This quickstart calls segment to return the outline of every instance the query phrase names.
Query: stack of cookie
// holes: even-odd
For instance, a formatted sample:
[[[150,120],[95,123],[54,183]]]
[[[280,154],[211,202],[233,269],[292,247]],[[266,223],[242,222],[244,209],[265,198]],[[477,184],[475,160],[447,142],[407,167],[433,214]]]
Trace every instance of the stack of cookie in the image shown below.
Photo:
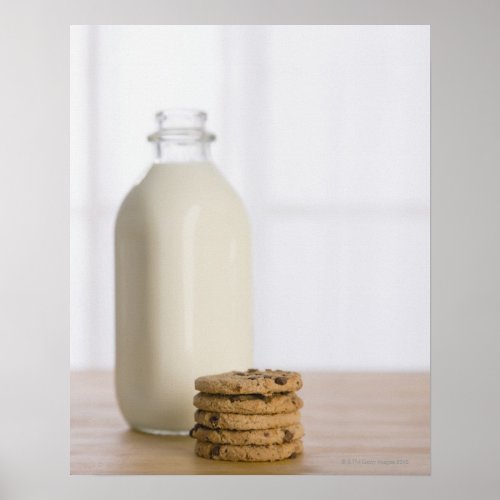
[[[264,370],[250,369],[245,372],[234,371],[221,374],[199,377],[195,382],[195,388],[200,391],[194,398],[196,424],[190,432],[190,436],[196,439],[195,453],[200,457],[218,460],[257,462],[258,461],[275,461],[294,457],[303,451],[302,438],[304,431],[300,421],[300,409],[304,404],[295,391],[303,387],[300,373],[278,370]]]

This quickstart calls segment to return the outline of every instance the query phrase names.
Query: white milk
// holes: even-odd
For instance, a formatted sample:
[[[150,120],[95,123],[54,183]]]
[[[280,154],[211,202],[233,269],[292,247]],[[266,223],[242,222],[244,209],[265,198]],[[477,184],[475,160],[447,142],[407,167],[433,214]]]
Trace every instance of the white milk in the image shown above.
[[[155,163],[140,184],[131,190],[120,208],[116,224],[116,389],[120,409],[131,427],[152,433],[174,433],[187,431],[194,423],[194,381],[197,376],[232,370],[244,370],[252,365],[250,227],[245,210],[237,195],[211,162]]]

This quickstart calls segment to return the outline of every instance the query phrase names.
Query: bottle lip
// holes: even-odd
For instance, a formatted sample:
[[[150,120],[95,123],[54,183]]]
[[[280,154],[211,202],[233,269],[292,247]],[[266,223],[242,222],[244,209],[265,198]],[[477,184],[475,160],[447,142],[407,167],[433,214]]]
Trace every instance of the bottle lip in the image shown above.
[[[192,122],[196,121],[198,123],[202,125],[206,122],[207,118],[207,113],[203,110],[192,108],[165,108],[158,111],[155,115],[156,121],[160,124],[168,120],[183,120]]]
[[[167,108],[156,113],[155,116],[158,126],[158,130],[147,137],[150,142],[173,141],[181,143],[196,141],[210,142],[215,140],[215,135],[205,130],[205,123],[207,119],[207,113],[201,110],[185,108]]]

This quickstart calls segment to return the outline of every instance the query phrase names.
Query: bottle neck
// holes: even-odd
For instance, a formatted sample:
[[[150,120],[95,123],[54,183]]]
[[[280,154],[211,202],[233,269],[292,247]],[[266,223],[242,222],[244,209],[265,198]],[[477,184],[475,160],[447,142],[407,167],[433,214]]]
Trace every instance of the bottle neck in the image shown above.
[[[155,147],[156,153],[155,164],[176,163],[210,162],[212,161],[209,142],[201,141],[200,140],[179,142],[170,140],[157,141]]]
[[[172,109],[158,112],[156,116],[158,127],[156,132],[148,136],[148,140],[154,144],[156,153],[155,164],[174,163],[211,162],[210,144],[216,137],[205,130],[206,113],[201,111],[185,109]]]

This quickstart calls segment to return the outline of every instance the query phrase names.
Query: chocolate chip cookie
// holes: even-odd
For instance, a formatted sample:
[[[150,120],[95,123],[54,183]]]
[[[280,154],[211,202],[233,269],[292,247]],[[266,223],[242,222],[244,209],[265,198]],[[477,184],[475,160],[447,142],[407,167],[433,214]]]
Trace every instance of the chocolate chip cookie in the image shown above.
[[[248,394],[226,395],[199,393],[194,396],[193,402],[194,406],[200,409],[208,411],[247,414],[266,414],[287,413],[295,411],[303,407],[303,402],[300,397],[293,393],[279,393],[267,395],[261,394]]]
[[[203,426],[214,429],[245,430],[250,430],[271,429],[298,424],[300,421],[300,412],[298,411],[287,413],[264,415],[252,415],[232,413],[214,412],[209,412],[202,410],[195,411],[195,421]]]
[[[211,429],[197,423],[190,431],[190,436],[202,442],[209,442],[214,444],[249,445],[267,445],[288,443],[304,437],[304,431],[302,425],[298,424],[274,429],[256,430],[241,431],[218,429]]]
[[[241,394],[260,394],[267,395],[275,393],[290,392],[298,390],[302,387],[302,380],[300,374],[296,372],[277,370],[268,370],[249,369],[243,372],[239,371],[233,371],[220,374],[204,376],[200,377],[195,380],[195,388],[203,393],[236,395]]]
[[[215,444],[197,441],[195,448],[195,452],[198,456],[209,459],[217,460],[253,462],[282,460],[289,458],[294,458],[303,451],[303,445],[301,439],[288,443],[264,446],[259,446],[247,445],[241,446],[221,444]]]

